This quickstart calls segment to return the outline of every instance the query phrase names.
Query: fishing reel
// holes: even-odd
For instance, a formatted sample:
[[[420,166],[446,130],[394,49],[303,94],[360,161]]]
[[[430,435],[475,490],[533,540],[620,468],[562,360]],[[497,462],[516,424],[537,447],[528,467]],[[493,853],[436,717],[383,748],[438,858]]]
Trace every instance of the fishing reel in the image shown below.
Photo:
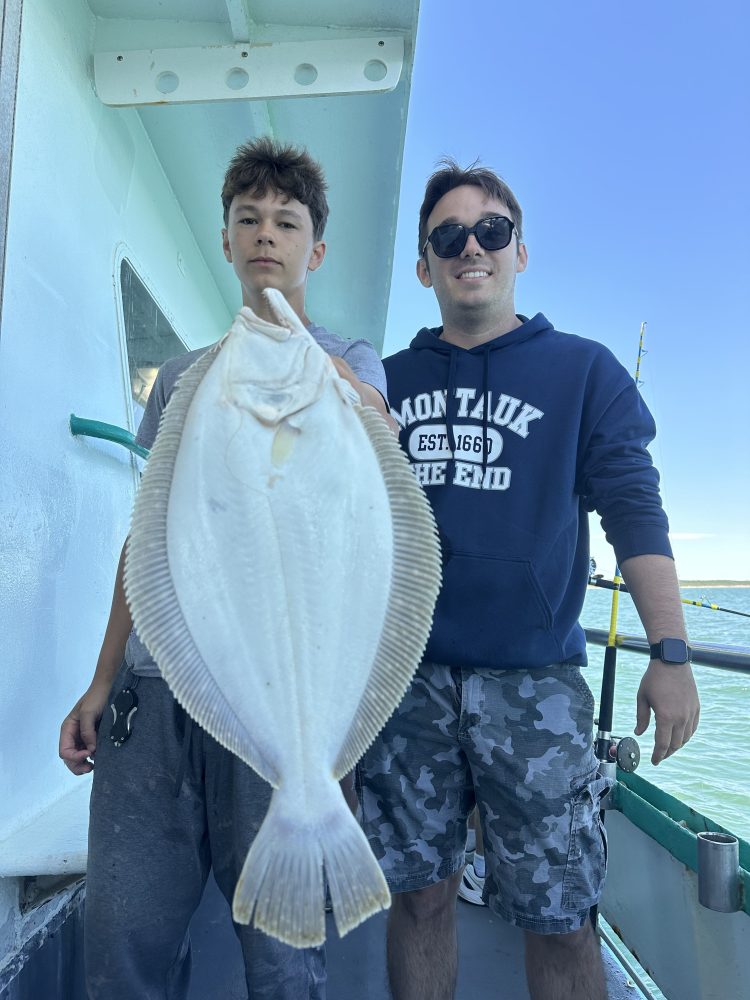
[[[617,738],[600,732],[597,737],[596,744],[596,756],[602,765],[617,765],[622,771],[630,773],[636,770],[640,762],[640,748],[638,742],[632,737]]]

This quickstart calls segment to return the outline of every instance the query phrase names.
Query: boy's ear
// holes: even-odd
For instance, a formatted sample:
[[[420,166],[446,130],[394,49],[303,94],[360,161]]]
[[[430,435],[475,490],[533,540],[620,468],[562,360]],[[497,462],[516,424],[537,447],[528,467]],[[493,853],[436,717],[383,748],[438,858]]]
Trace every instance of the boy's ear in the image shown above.
[[[427,288],[432,287],[432,283],[429,268],[423,256],[418,259],[416,266],[416,272],[418,279],[423,286]]]
[[[231,250],[228,238],[228,232],[226,228],[222,228],[222,246],[224,255],[226,259],[230,263],[232,263],[232,257]]]
[[[326,245],[324,241],[320,241],[314,244],[308,265],[308,271],[316,271],[321,265],[325,256],[326,250]]]

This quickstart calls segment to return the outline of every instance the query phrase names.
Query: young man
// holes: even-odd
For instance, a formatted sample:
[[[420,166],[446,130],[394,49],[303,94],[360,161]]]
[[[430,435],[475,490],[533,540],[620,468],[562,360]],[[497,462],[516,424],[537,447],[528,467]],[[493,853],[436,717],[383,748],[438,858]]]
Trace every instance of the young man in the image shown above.
[[[515,277],[528,265],[519,204],[507,186],[493,172],[476,166],[464,171],[451,161],[429,179],[420,215],[418,279],[436,292],[443,327],[419,332],[408,348],[385,361],[390,401],[406,450],[433,506],[443,542],[443,583],[424,660],[403,702],[359,767],[365,827],[394,893],[388,936],[389,973],[394,1000],[450,1000],[456,976],[455,898],[463,867],[467,817],[476,802],[481,816],[487,872],[483,895],[494,912],[525,931],[527,979],[532,1000],[599,1000],[605,996],[604,975],[588,911],[600,898],[605,870],[604,836],[598,809],[608,781],[599,777],[592,747],[594,700],[579,670],[586,663],[585,636],[578,622],[589,572],[588,511],[598,510],[651,643],[671,638],[668,663],[653,652],[638,693],[638,733],[646,730],[652,708],[656,717],[655,764],[687,742],[697,726],[699,707],[656,472],[645,447],[656,431],[631,376],[601,344],[555,331],[544,316],[517,317],[514,302]]]
[[[189,921],[197,907],[210,869],[230,903],[244,859],[267,810],[271,790],[255,773],[189,720],[177,705],[152,658],[134,632],[122,585],[124,547],[116,577],[112,609],[92,683],[62,724],[59,754],[73,773],[83,774],[95,767],[91,807],[85,931],[87,984],[90,1000],[177,1000],[186,996],[190,967]],[[272,321],[262,290],[270,286],[281,290],[319,344],[328,352],[340,375],[350,381],[365,402],[385,413],[385,382],[382,364],[367,341],[348,342],[310,321],[304,310],[307,276],[322,264],[326,247],[322,239],[328,212],[323,172],[306,152],[262,138],[239,148],[228,168],[222,193],[224,210],[223,249],[241,284],[243,304]],[[248,991],[253,1000],[319,1000],[325,996],[325,956],[322,948],[295,950],[249,927],[235,926],[243,951]],[[138,443],[149,449],[178,376],[204,351],[198,350],[169,361],[160,369],[137,435]],[[129,739],[117,747],[110,739],[114,715],[108,707],[125,688],[136,689],[138,704]]]

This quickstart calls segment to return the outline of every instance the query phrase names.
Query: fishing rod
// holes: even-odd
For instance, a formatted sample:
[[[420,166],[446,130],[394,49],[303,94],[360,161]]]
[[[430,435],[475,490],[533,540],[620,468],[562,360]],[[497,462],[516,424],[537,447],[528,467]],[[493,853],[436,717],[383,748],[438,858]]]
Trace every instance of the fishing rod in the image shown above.
[[[707,601],[704,597],[700,600],[693,600],[685,598],[681,598],[681,603],[688,605],[704,608],[750,618],[750,613],[737,610],[724,608]],[[614,587],[614,583],[606,580],[600,575],[590,575],[588,582],[589,586],[602,588],[612,590]],[[629,594],[629,589],[621,582],[618,588],[619,592]]]
[[[608,588],[612,590],[609,632],[605,650],[599,712],[595,745],[595,754],[599,764],[599,773],[606,777],[615,778],[617,765],[625,771],[635,771],[640,761],[640,748],[633,737],[613,738],[612,733],[617,652],[617,622],[620,590],[624,588],[619,566],[616,562],[613,579]],[[646,323],[642,321],[640,329],[639,343],[634,380],[637,387],[641,385],[640,370],[642,358],[647,352],[643,349]]]
[[[750,617],[750,613],[740,611],[733,609],[729,609],[721,607],[703,598],[699,601],[687,599],[681,599],[682,603],[698,607],[707,608],[718,611],[746,617]]]

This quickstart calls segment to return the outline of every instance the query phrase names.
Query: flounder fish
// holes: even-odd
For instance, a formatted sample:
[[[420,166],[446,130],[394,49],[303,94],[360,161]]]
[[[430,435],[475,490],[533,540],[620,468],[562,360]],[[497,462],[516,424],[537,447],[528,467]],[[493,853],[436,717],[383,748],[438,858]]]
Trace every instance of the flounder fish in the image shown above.
[[[391,902],[387,884],[363,832],[347,806],[337,781],[351,770],[402,699],[425,648],[440,583],[439,544],[430,507],[392,433],[376,410],[365,407],[277,290],[265,291],[279,325],[264,321],[243,307],[226,336],[183,374],[164,413],[135,504],[125,566],[125,588],[135,625],[180,704],[201,726],[275,787],[267,815],[248,853],[233,899],[233,917],[296,947],[318,945],[325,939],[324,870],[327,876],[337,929],[342,935]]]

